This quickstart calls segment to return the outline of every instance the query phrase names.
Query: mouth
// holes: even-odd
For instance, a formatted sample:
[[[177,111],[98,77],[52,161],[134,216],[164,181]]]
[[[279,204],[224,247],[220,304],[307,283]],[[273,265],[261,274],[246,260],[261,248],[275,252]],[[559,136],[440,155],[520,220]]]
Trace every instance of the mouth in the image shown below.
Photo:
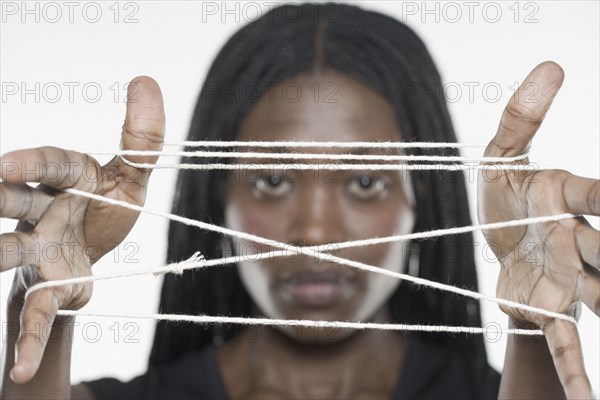
[[[280,295],[287,302],[292,304],[310,308],[325,308],[330,307],[350,297],[355,290],[356,286],[356,281],[355,277],[343,275],[339,273],[327,271],[321,272],[308,271],[296,273],[279,280],[277,287]]]

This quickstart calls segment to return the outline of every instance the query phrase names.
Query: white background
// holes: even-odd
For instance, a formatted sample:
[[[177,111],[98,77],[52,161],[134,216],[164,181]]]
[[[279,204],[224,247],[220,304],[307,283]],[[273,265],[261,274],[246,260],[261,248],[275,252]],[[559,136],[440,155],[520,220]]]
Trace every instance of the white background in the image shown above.
[[[210,63],[223,43],[259,9],[271,8],[275,2],[203,2],[167,1],[75,3],[71,17],[65,3],[26,3],[32,14],[25,14],[20,2],[2,2],[1,51],[1,144],[3,153],[18,148],[51,145],[81,150],[117,150],[124,113],[124,87],[133,76],[152,75],[161,85],[166,105],[168,140],[184,140],[198,92]],[[352,3],[380,11],[405,21],[420,34],[434,56],[453,101],[450,106],[460,142],[486,144],[495,132],[501,112],[517,83],[539,62],[550,59],[558,62],[566,71],[566,81],[533,144],[531,160],[546,168],[562,168],[577,174],[599,178],[599,7],[596,1],[500,2],[495,3],[467,2],[440,3],[434,2],[358,1]],[[72,376],[74,382],[108,376],[127,379],[144,372],[155,326],[152,322],[79,318],[75,336]],[[102,272],[162,265],[165,259],[167,220],[143,215],[123,244],[93,267]],[[146,277],[98,282],[89,309],[143,313],[156,311],[161,278]],[[587,370],[596,393],[600,392],[599,320],[586,308],[580,326]],[[169,212],[175,181],[175,171],[161,170],[153,173],[146,207]],[[493,296],[498,269],[485,253],[483,237],[476,236],[481,291]],[[488,343],[489,359],[494,368],[502,369],[506,337],[495,343]],[[483,304],[484,320],[506,326],[506,319],[494,304]],[[12,280],[12,271],[0,275],[1,318],[4,323],[6,296]],[[36,82],[40,82],[39,102],[32,93],[21,99],[21,85],[34,90]],[[472,181],[469,186],[474,220],[475,186]],[[14,229],[12,221],[2,220],[2,233]],[[64,82],[76,82],[72,99]],[[62,87],[62,97],[57,98],[56,86]],[[9,94],[16,83],[20,93]],[[589,218],[597,229],[599,219]],[[93,87],[100,87],[102,92],[98,97]],[[471,95],[468,86],[477,85]],[[96,18],[97,8],[103,13]]]

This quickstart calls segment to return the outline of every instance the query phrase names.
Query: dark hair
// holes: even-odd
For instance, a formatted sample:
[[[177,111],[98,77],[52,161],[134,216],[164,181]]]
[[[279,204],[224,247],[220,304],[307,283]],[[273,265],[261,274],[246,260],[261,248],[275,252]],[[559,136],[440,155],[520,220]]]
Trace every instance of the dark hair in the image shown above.
[[[224,46],[212,64],[194,111],[188,140],[234,140],[240,121],[264,91],[276,83],[312,68],[319,64],[353,77],[379,92],[394,105],[405,141],[456,142],[444,97],[440,95],[441,80],[432,59],[423,43],[410,28],[392,18],[353,6],[334,4],[304,4],[279,6],[240,29]],[[165,277],[160,302],[160,312],[166,313],[249,316],[251,301],[233,265],[188,271],[181,276],[170,274]],[[481,326],[480,307],[476,300],[432,289],[423,289],[403,281],[390,299],[390,307],[397,322],[413,324]],[[411,175],[417,203],[416,232],[471,224],[463,173],[424,172]],[[412,253],[419,256],[417,276],[477,291],[472,234],[462,234],[413,243]],[[219,172],[180,170],[173,205],[174,214],[221,225],[224,221],[222,202],[219,197]],[[164,364],[186,352],[212,344],[215,336],[227,340],[240,331],[240,326],[177,324],[158,322],[149,366]],[[172,221],[168,237],[168,262],[181,261],[200,250],[207,259],[220,258],[222,254],[222,236]],[[443,333],[427,338],[452,344],[454,348],[470,355],[475,373],[487,362],[482,335],[453,336]],[[437,154],[457,154],[454,150],[437,150]],[[193,159],[183,159],[185,163],[198,162]],[[417,150],[413,154],[425,154],[425,150]]]

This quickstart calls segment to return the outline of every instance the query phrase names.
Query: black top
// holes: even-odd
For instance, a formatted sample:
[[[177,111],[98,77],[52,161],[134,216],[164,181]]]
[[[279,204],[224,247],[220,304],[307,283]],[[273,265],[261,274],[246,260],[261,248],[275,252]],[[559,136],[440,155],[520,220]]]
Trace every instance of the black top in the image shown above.
[[[443,346],[411,336],[409,340],[403,369],[393,394],[393,399],[497,399],[500,377],[498,372],[488,366],[483,370],[473,371],[466,356]],[[191,353],[182,357],[168,365],[150,370],[145,374],[125,383],[111,378],[102,379],[86,383],[97,399],[229,399],[218,369],[216,348],[211,346],[201,351]]]

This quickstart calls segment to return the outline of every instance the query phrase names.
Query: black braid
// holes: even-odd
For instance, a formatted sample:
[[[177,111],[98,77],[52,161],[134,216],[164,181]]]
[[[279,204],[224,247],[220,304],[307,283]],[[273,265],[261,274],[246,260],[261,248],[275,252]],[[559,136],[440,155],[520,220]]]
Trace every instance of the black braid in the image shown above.
[[[234,140],[239,122],[252,105],[270,86],[314,67],[317,59],[316,42],[322,40],[322,62],[329,67],[354,77],[380,92],[394,105],[405,141],[456,142],[455,136],[445,101],[440,92],[441,79],[425,46],[412,30],[392,18],[352,6],[333,4],[305,4],[278,7],[238,31],[226,44],[213,62],[194,112],[188,140]],[[183,276],[166,275],[160,302],[160,312],[167,313],[248,316],[251,302],[234,266],[184,272]],[[411,175],[417,202],[416,232],[471,224],[463,173],[424,172]],[[389,301],[396,321],[404,323],[481,326],[480,308],[478,301],[436,290],[422,289],[402,282]],[[414,243],[420,254],[419,276],[477,291],[472,234],[463,234]],[[223,173],[183,170],[179,174],[173,206],[174,214],[222,225],[224,220],[219,188]],[[161,365],[185,353],[211,344],[215,337],[226,340],[239,332],[241,327],[215,325],[207,327],[189,324],[170,324],[158,322],[149,366]],[[168,237],[168,262],[186,259],[199,250],[209,259],[222,257],[223,237],[172,221]],[[450,343],[461,351],[472,354],[474,371],[481,369],[487,362],[482,335],[456,336],[442,335],[423,335],[430,339]],[[455,150],[437,150],[436,154],[455,155]],[[185,159],[181,162],[215,162],[211,160]],[[431,151],[417,150],[413,154],[431,154]],[[288,16],[299,15],[293,22]],[[238,93],[238,100],[230,93]]]

